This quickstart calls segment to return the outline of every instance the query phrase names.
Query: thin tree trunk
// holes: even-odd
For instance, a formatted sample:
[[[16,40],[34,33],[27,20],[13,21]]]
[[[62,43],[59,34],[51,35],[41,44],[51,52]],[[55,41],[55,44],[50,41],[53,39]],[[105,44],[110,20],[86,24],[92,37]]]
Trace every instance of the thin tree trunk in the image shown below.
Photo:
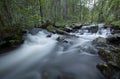
[[[41,19],[41,25],[43,22],[43,16],[42,9],[42,5],[41,0],[39,0],[39,8]]]
[[[5,26],[4,21],[3,22],[2,17],[0,13],[0,22],[2,26]]]
[[[10,12],[8,8],[8,5],[6,0],[4,0],[3,5],[4,3],[4,10],[5,10],[7,17],[6,15],[7,19],[8,17],[9,25],[12,25],[12,17]]]

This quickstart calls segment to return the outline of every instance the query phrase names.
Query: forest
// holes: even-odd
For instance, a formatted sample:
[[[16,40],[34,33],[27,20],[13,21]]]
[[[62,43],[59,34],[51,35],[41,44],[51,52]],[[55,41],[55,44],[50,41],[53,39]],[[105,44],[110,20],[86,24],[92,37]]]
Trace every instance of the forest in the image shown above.
[[[0,66],[0,79],[57,79],[120,79],[120,22],[120,0],[0,0],[0,62],[3,66]],[[32,54],[27,54],[31,52],[35,54],[33,56],[38,64],[37,55],[41,54],[41,52],[46,52],[50,51],[53,56],[47,54],[42,57],[38,57],[41,58],[39,62],[40,64],[39,76],[41,73],[41,77],[21,77],[20,74],[23,72],[28,74],[26,66],[32,73],[32,69],[36,70],[32,64],[37,65],[32,59]],[[80,53],[86,53],[93,54],[94,52],[95,57],[80,56],[81,58],[77,57],[78,49]],[[76,52],[72,56],[67,54],[64,55],[57,58],[57,55],[55,54],[60,52],[67,53]],[[26,69],[25,71],[20,71],[19,66],[22,61],[25,67],[21,66]],[[79,74],[75,74],[74,70],[76,65],[81,75],[78,77]],[[82,67],[83,64],[87,69],[87,71],[83,68],[84,70],[79,70],[78,66]],[[26,52],[26,59],[27,60],[23,61],[22,58]],[[74,67],[72,67],[73,63],[71,59],[76,59]],[[89,69],[93,68],[93,73],[91,75]],[[13,67],[18,68],[18,72],[14,72],[12,71],[16,69]],[[44,58],[50,58],[45,62],[43,64]],[[6,62],[12,65],[10,66],[2,63]],[[84,60],[84,63],[77,66],[79,60],[81,64]],[[65,65],[62,71],[61,63]],[[95,52],[100,56],[96,58],[96,57]],[[12,60],[12,56],[16,56],[14,60]],[[29,67],[25,62],[27,62],[31,65]],[[17,57],[20,53],[20,56],[17,61]],[[34,53],[39,50],[39,54]],[[89,64],[92,67],[86,67]],[[95,71],[99,75],[95,75]],[[27,45],[31,45],[28,48]],[[69,59],[72,62],[68,62]],[[87,59],[90,61],[88,63]],[[18,62],[16,65],[15,62]],[[95,67],[92,66],[95,64]],[[57,42],[57,44],[53,44]],[[56,62],[58,62],[57,64],[56,66]],[[58,63],[60,64],[58,67]],[[13,72],[14,73],[15,74],[10,73]],[[69,65],[70,63],[70,66],[66,66]],[[41,47],[38,46],[41,45]],[[76,75],[76,77],[73,76]],[[71,67],[71,72],[70,70]],[[68,71],[67,68],[68,67]]]
[[[41,23],[42,22],[48,21],[60,24],[69,23],[102,23],[119,25],[120,23],[119,21],[120,17],[119,15],[120,11],[120,4],[119,0],[19,0],[1,0],[0,3],[0,11],[1,9],[0,16],[0,22],[1,26],[10,26],[20,24],[22,28],[23,27],[28,27],[39,26]]]

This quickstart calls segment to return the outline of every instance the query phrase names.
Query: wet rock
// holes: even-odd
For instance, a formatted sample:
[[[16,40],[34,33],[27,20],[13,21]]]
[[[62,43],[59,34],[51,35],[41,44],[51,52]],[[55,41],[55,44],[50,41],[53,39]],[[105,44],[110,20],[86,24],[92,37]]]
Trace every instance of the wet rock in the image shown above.
[[[69,32],[73,32],[73,29],[69,27],[65,27],[64,30],[64,31]]]
[[[103,64],[98,64],[97,67],[103,74],[105,76],[109,79],[120,79],[120,69],[115,66],[111,64],[107,64],[105,63]]]
[[[94,47],[94,46],[87,44],[89,45],[84,44],[86,45],[83,45],[76,48],[80,48],[80,51],[90,52],[88,53],[92,54],[96,54],[97,51]]]
[[[73,24],[71,25],[66,25],[66,26],[63,30],[67,32],[74,32],[82,28],[83,25],[79,24]]]
[[[9,51],[10,50],[14,49],[15,48],[19,46],[17,45],[21,45],[19,44],[23,43],[23,37],[22,39],[23,33],[22,32],[22,28],[18,26],[19,27],[13,26],[6,26],[6,28],[1,28],[0,41],[0,55],[2,52],[2,54]],[[11,27],[13,28],[10,28]]]
[[[111,28],[111,30],[120,30],[120,27],[115,25],[111,25],[113,24],[109,25],[104,25],[104,28]]]
[[[88,30],[88,32],[93,33],[97,33],[99,29],[99,27],[95,25],[93,26],[89,26],[91,25],[87,26],[83,26],[82,29],[84,30]]]
[[[120,46],[120,34],[116,34],[108,36],[107,40],[110,44]]]
[[[37,34],[41,29],[39,28],[31,28],[33,29],[29,29],[28,32],[26,29],[26,33],[29,33],[33,35]]]
[[[99,46],[106,46],[107,42],[106,38],[100,37],[97,38],[92,41],[93,46],[94,45]]]
[[[50,38],[52,35],[50,34],[46,36],[46,37]]]
[[[1,42],[0,43],[0,54],[3,54],[9,51],[16,49],[18,46],[19,48],[19,45],[23,44],[24,40],[20,39],[22,40],[18,40],[14,39],[15,40],[11,39],[9,40],[5,40]]]
[[[109,49],[99,49],[99,52],[98,53],[103,60],[107,62],[114,62],[116,65],[117,66],[120,68],[120,50],[116,49],[113,48],[111,52],[111,48]],[[115,51],[115,52],[114,53],[114,51]]]
[[[70,27],[73,29],[81,29],[83,25],[79,24],[72,24]]]
[[[63,30],[59,29],[58,30],[57,28],[56,33],[64,35],[70,35],[68,33]]]
[[[62,37],[58,37],[56,40],[60,42],[68,43],[68,41],[64,39],[66,38]]]
[[[111,32],[111,34],[120,34],[120,27],[115,25],[105,25],[104,28],[110,28]]]
[[[120,30],[114,30],[110,33],[115,34],[120,34]]]
[[[106,63],[98,64],[97,66],[98,68],[102,73],[103,74],[109,79],[120,79],[120,49],[117,47],[108,47],[110,48],[101,49],[100,48],[98,53],[99,55]]]
[[[24,30],[23,28],[22,33],[25,34],[29,33],[29,30],[25,29]]]
[[[113,59],[110,51],[106,49],[107,50],[101,49],[99,49],[98,53],[103,60],[107,62],[112,61],[112,59]]]
[[[120,27],[115,25],[112,25],[110,28],[113,30],[120,30]]]

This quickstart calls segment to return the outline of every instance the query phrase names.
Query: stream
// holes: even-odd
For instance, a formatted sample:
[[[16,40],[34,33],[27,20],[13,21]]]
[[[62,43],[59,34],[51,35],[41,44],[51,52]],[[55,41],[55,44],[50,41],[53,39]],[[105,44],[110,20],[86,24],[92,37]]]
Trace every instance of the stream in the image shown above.
[[[98,37],[102,37],[106,38],[110,33],[110,29],[100,29],[95,33],[91,33],[87,31],[89,30],[81,30],[80,28],[80,30],[74,33],[70,33],[71,35],[75,35],[73,37],[69,36],[62,35],[56,34],[52,34],[49,32],[45,30],[41,30],[36,34],[35,35],[29,34],[26,35],[25,38],[24,44],[23,44],[18,48],[10,52],[0,56],[0,79],[105,79],[105,78],[96,67],[97,64],[101,62],[103,62],[100,58],[97,53],[98,50],[92,45],[92,41],[96,38]],[[59,41],[55,40],[59,37],[65,38],[65,41]],[[99,28],[100,28],[104,25],[100,24],[99,23]],[[47,37],[50,33],[51,35],[51,37]],[[82,31],[82,35],[81,33]]]

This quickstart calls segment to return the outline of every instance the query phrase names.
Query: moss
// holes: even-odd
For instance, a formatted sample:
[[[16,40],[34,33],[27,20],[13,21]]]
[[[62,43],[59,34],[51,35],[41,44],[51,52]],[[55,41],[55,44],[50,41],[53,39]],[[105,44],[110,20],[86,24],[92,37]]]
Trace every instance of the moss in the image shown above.
[[[56,33],[60,34],[64,34],[66,33],[62,30],[60,29],[56,31],[58,32]]]
[[[53,31],[54,29],[54,27],[52,26],[48,26],[47,29],[49,31]]]
[[[108,68],[108,65],[105,63],[101,63],[96,66],[100,68],[100,70],[102,70]]]
[[[18,26],[20,25],[14,24],[16,25],[8,26],[3,26],[5,27],[0,26],[0,38],[1,36],[0,41],[0,48],[5,49],[3,48],[11,47],[17,45],[21,43],[22,40],[23,42],[22,37],[23,34],[22,33],[22,28],[20,27]]]
[[[100,49],[98,53],[102,59],[106,61],[107,62],[112,60],[113,59],[109,50]]]

